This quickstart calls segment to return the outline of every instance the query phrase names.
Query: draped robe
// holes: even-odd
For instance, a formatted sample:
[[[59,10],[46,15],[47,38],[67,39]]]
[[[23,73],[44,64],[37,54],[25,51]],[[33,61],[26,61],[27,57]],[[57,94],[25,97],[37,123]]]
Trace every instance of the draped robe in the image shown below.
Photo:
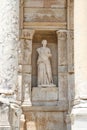
[[[52,74],[51,66],[50,59],[51,55],[52,57],[50,49],[47,47],[40,47],[42,48],[38,48],[37,51],[39,55],[38,58],[37,62],[38,66],[38,86],[45,85],[49,85],[53,83]]]

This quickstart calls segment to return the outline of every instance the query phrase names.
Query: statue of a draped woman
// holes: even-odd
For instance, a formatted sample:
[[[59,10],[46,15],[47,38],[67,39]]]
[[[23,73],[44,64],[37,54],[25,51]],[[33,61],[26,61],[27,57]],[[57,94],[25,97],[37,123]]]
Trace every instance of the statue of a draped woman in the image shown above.
[[[53,83],[52,73],[50,59],[52,55],[50,49],[46,46],[47,44],[47,40],[43,40],[42,43],[43,46],[37,49],[38,55],[39,55],[38,58],[37,62],[38,68],[38,86],[41,87],[51,86]]]

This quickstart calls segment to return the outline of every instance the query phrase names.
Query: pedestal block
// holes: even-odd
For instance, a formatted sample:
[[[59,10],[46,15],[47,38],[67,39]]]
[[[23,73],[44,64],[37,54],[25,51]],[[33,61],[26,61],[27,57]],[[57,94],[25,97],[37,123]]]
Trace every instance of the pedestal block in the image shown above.
[[[45,88],[41,87],[43,88],[38,87],[34,87],[32,90],[32,103],[35,105],[47,105],[45,104],[50,105],[56,105],[58,100],[58,88],[56,87],[50,87],[46,88],[48,87]]]

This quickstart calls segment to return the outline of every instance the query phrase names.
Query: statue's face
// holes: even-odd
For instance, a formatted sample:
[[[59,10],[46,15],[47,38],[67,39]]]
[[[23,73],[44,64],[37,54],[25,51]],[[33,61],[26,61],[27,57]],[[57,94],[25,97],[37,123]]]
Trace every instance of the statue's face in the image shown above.
[[[47,44],[47,40],[43,40],[42,43],[42,44],[45,48]]]

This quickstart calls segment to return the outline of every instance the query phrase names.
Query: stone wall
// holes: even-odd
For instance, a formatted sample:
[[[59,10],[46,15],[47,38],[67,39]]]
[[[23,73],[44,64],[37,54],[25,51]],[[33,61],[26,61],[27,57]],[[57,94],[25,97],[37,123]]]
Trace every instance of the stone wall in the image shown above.
[[[11,130],[9,129],[16,130],[14,129],[21,130],[32,130],[30,129],[39,130],[61,130],[70,130],[70,122],[71,102],[74,96],[74,60],[73,53],[74,49],[73,42],[73,1],[69,0],[36,0],[20,0],[20,7],[19,5],[19,1],[1,0],[0,2],[2,6],[0,10],[0,25],[1,29],[0,34],[0,59],[1,57],[0,64],[0,111],[1,115],[0,120],[1,118],[0,126],[1,130],[5,128]],[[51,66],[52,66],[53,82],[50,87],[46,86],[45,87],[39,88],[37,84],[37,56],[36,49],[42,46],[41,41],[45,39],[48,41],[48,46],[52,53]],[[20,19],[19,16],[19,11],[20,13]],[[5,120],[4,115],[6,118]]]
[[[73,16],[73,3],[70,1],[62,0],[64,1],[57,0],[45,1],[47,0],[42,1],[40,0],[34,1],[36,0],[30,1],[32,0],[24,0],[26,1],[21,1],[21,21],[20,25],[21,34],[20,36],[23,42],[23,48],[20,49],[24,52],[20,54],[22,58],[22,63],[20,64],[22,79],[22,103],[23,113],[25,116],[26,121],[25,125],[25,129],[33,129],[37,130],[52,129],[56,130],[57,129],[65,130],[66,129],[70,130],[70,119],[71,101],[74,96],[74,72],[73,63],[74,65],[73,58],[73,22],[70,17]],[[56,73],[57,80],[56,87],[52,88],[39,88],[37,85],[37,56],[36,49],[41,46],[41,41],[45,38],[48,42],[48,47],[51,49],[53,54],[52,65],[53,74],[55,75]],[[23,126],[22,130],[23,128],[24,130],[24,124]]]

